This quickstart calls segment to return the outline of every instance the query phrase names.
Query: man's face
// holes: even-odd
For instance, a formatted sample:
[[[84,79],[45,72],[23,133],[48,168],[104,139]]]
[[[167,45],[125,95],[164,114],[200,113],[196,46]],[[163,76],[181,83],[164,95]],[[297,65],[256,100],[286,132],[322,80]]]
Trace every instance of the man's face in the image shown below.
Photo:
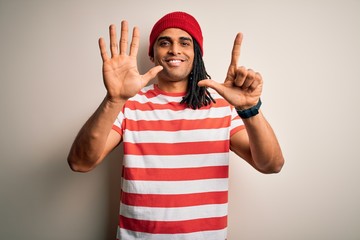
[[[163,66],[163,70],[158,74],[158,78],[161,82],[162,80],[169,81],[187,81],[190,73],[193,67],[194,55],[194,44],[191,36],[187,32],[177,28],[170,28],[163,31],[158,37],[154,45],[154,58],[151,59],[155,64]]]

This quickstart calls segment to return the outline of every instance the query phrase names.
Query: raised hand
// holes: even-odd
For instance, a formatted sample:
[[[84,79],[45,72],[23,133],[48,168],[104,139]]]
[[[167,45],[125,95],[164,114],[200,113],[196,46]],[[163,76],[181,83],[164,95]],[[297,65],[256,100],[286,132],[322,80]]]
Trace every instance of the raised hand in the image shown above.
[[[109,29],[110,39],[110,45],[111,59],[107,54],[105,42],[103,38],[99,38],[99,46],[103,63],[103,78],[105,86],[107,90],[107,96],[110,101],[117,102],[128,99],[132,97],[162,70],[162,66],[156,66],[143,75],[139,75],[137,64],[137,56],[139,45],[139,29],[134,26],[129,54],[127,54],[128,40],[128,25],[127,21],[122,21],[121,26],[121,32],[120,41],[118,45],[116,34],[116,29],[114,25],[110,25]]]
[[[256,72],[251,69],[246,69],[244,66],[238,67],[238,61],[240,56],[242,39],[243,37],[241,33],[238,33],[234,41],[230,66],[229,66],[225,81],[221,84],[217,82],[210,79],[199,81],[198,85],[212,88],[218,92],[222,96],[232,105],[239,109],[246,109],[256,105],[260,97],[262,91],[263,81],[260,73]]]

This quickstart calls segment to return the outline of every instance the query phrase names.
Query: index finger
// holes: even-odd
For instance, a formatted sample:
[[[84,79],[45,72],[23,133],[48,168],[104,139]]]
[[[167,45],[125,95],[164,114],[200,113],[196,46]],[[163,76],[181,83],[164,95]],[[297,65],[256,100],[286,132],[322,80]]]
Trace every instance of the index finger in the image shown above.
[[[136,57],[138,52],[140,37],[139,30],[136,26],[135,28],[134,26],[132,39],[130,47],[130,51],[129,55],[131,56],[135,56]]]
[[[237,66],[237,63],[240,56],[241,50],[241,46],[243,37],[242,33],[238,33],[235,38],[233,47],[232,52],[231,61],[230,66]]]

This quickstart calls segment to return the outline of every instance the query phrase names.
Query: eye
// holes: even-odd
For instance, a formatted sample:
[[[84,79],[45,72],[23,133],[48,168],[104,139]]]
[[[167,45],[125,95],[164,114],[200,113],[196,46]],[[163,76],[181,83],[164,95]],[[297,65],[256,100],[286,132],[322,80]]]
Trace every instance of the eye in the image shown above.
[[[192,45],[189,43],[191,42],[185,41],[180,43],[182,44],[181,45],[185,47],[188,46]]]
[[[170,44],[170,42],[168,41],[163,41],[159,42],[159,45],[163,47],[171,45]]]

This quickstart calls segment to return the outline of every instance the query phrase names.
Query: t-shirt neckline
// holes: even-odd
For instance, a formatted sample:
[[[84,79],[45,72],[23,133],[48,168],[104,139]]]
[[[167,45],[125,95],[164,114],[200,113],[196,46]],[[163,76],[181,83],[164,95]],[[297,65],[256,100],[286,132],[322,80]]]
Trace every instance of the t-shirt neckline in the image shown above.
[[[163,95],[170,96],[174,97],[185,96],[186,92],[168,92],[161,90],[158,86],[158,84],[154,84],[154,88],[155,92],[159,93]]]

